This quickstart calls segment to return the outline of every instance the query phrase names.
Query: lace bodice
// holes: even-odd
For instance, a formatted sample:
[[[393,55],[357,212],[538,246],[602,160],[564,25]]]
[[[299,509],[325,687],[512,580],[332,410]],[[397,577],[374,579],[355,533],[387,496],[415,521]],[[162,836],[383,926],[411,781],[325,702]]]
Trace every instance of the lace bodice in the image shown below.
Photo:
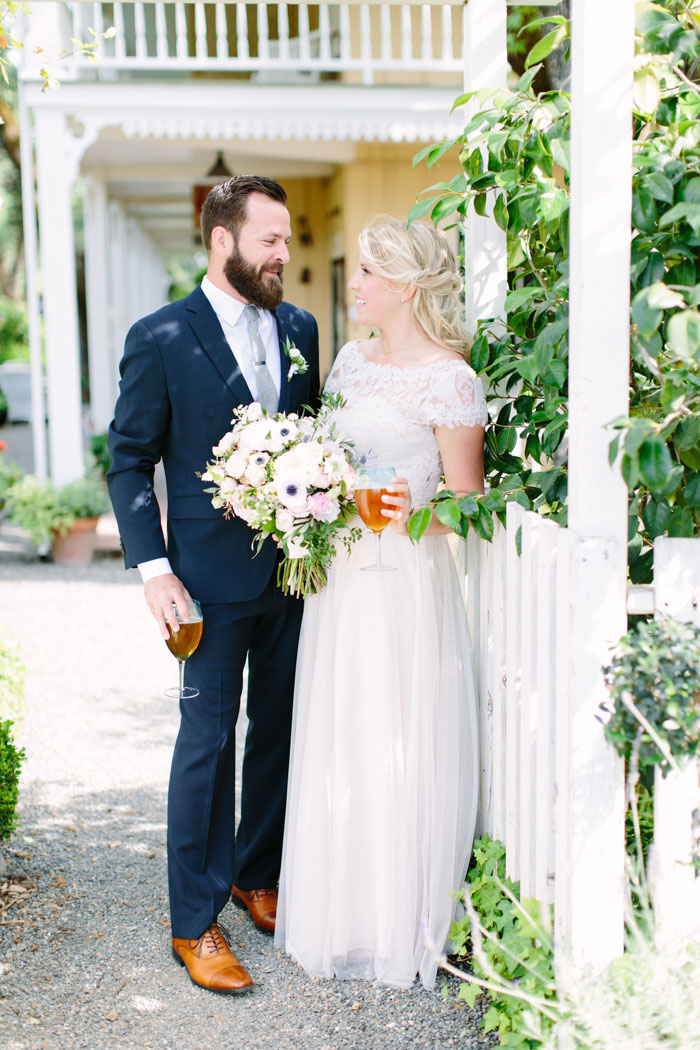
[[[466,362],[459,360],[442,360],[422,367],[404,368],[367,361],[356,342],[349,342],[340,350],[326,384],[325,393],[341,393],[346,403],[335,415],[339,431],[354,444],[357,458],[361,463],[394,466],[399,474],[408,479],[414,505],[428,502],[435,494],[442,472],[442,464],[434,431],[434,427],[484,426],[488,417],[481,382]]]

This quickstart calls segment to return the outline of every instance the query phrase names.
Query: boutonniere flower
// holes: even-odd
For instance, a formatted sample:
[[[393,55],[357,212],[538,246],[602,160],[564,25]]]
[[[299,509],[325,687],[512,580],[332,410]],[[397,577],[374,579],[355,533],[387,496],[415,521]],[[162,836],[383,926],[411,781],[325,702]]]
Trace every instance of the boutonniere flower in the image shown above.
[[[289,381],[297,374],[301,375],[305,374],[309,366],[308,362],[304,357],[301,352],[287,336],[283,345],[283,351],[286,357],[289,359],[290,363],[287,379]]]

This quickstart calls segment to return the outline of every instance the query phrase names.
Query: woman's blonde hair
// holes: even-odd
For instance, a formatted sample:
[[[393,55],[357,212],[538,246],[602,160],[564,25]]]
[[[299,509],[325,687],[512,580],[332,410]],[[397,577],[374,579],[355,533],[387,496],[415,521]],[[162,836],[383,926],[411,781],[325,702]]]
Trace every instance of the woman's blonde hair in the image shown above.
[[[428,222],[415,222],[408,226],[403,221],[391,220],[374,220],[361,231],[359,238],[360,250],[370,261],[378,275],[405,289],[415,286],[416,292],[412,300],[414,318],[430,339],[439,345],[458,352],[469,360],[470,343],[463,317],[463,306],[460,296],[462,282],[455,257],[445,237]]]

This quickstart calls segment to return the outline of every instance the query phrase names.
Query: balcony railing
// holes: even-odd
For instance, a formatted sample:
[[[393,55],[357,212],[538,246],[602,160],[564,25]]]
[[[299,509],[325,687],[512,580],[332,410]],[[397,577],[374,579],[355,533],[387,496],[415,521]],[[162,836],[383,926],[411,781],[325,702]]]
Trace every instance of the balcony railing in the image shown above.
[[[194,71],[251,73],[265,80],[292,75],[302,79],[318,79],[323,75],[359,73],[365,83],[373,81],[377,73],[401,74],[454,73],[461,72],[462,14],[460,6],[365,4],[351,7],[346,4],[138,3],[74,3],[72,37],[82,40],[90,39],[90,28],[100,35],[112,26],[117,32],[101,44],[97,68],[85,56],[76,56],[76,70],[84,68],[132,71]]]

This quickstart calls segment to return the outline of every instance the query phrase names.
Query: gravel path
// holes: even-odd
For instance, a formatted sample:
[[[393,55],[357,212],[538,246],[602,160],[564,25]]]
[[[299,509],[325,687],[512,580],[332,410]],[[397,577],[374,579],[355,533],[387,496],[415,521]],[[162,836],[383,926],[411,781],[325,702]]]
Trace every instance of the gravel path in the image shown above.
[[[274,947],[272,939],[258,932],[248,917],[229,904],[221,917],[232,933],[233,947],[255,979],[255,991],[244,997],[220,997],[194,987],[170,955],[165,852],[165,805],[170,756],[177,726],[177,705],[161,695],[163,687],[176,682],[176,664],[159,638],[145,606],[137,574],[124,572],[118,559],[101,555],[85,570],[40,563],[13,545],[0,544],[0,631],[19,645],[27,670],[27,705],[17,736],[28,752],[21,784],[20,827],[4,852],[12,877],[13,903],[0,917],[0,1046],[7,1050],[90,1048],[94,1050],[192,1050],[199,1046],[230,1050],[468,1050],[495,1045],[479,1035],[478,1015],[456,999],[457,982],[439,976],[435,992],[427,993],[419,986],[404,992],[359,982],[314,981]]]

